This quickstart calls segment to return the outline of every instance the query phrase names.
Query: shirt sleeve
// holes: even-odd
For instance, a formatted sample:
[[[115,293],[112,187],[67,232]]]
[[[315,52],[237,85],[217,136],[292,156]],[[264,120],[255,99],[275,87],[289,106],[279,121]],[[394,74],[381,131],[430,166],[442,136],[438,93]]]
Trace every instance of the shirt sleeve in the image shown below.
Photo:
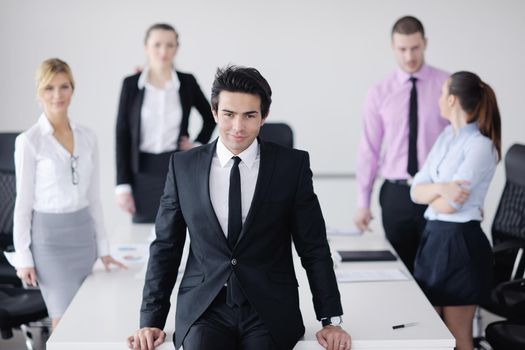
[[[132,189],[131,184],[120,184],[115,187],[115,193],[116,195],[126,193],[132,193]]]
[[[480,135],[475,137],[464,149],[464,159],[453,176],[452,181],[461,180],[469,181],[469,184],[465,186],[471,193],[484,186],[488,188],[487,180],[490,181],[495,171],[497,163],[497,155],[491,140],[486,137]],[[459,209],[463,206],[454,202],[449,202],[455,209]]]
[[[36,153],[34,148],[30,143],[25,134],[21,134],[16,138],[14,158],[15,160],[16,184],[16,196],[13,220],[13,237],[15,252],[11,253],[5,253],[10,264],[17,268],[35,267],[30,247],[31,243],[31,229],[36,169]]]
[[[102,207],[100,196],[100,177],[98,144],[95,135],[93,136],[92,150],[93,172],[90,185],[88,192],[90,210],[95,224],[97,246],[97,255],[100,257],[109,255],[109,245],[105,228]]]
[[[412,181],[410,192],[410,196],[412,201],[416,203],[414,199],[413,193],[416,186],[420,184],[427,184],[435,182],[433,181],[431,173],[431,166],[435,161],[436,156],[437,158],[437,153],[439,153],[440,144],[443,137],[443,132],[438,138],[431,149],[424,163],[422,168],[417,172]]]
[[[379,110],[379,105],[380,97],[376,88],[372,88],[369,92],[366,98],[363,115],[363,131],[358,149],[357,164],[357,173],[356,171],[358,190],[358,197],[357,204],[358,208],[369,208],[371,195],[374,181],[377,173],[381,152],[381,148],[384,132],[383,124]]]

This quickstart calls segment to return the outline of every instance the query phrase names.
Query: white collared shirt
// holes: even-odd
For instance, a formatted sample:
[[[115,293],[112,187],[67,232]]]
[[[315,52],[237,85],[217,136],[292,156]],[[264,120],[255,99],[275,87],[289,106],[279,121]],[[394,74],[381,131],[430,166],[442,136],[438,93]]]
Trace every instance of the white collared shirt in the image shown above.
[[[217,142],[216,151],[212,161],[209,180],[210,193],[210,197],[212,205],[221,227],[226,237],[228,236],[228,217],[230,172],[234,162],[231,158],[235,156],[230,150],[228,150],[219,137]],[[260,148],[257,140],[254,140],[250,146],[238,155],[241,159],[239,166],[241,181],[241,196],[242,218],[243,224],[248,214],[253,198],[259,171],[260,161]]]
[[[98,256],[108,255],[109,251],[99,193],[99,171],[98,148],[95,134],[89,129],[69,122],[73,133],[74,149],[74,157],[76,157],[76,171],[78,175],[78,184],[73,184],[72,156],[57,140],[53,135],[54,129],[46,116],[42,114],[35,125],[17,137],[15,145],[15,155],[16,183],[17,196],[15,201],[13,234],[15,253],[6,253],[11,264],[16,267],[33,267],[34,263],[30,249],[31,241],[31,223],[33,210],[45,213],[65,213],[77,211],[89,206],[95,224],[98,252]]]
[[[179,92],[180,86],[180,82],[175,71],[172,71],[171,80],[166,83],[164,89],[160,89],[150,84],[147,80],[149,68],[145,68],[141,74],[138,81],[138,89],[145,89],[141,112],[140,129],[140,138],[139,149],[143,152],[157,154],[172,151],[178,148],[177,143],[180,131],[180,126],[182,119],[182,109]]]

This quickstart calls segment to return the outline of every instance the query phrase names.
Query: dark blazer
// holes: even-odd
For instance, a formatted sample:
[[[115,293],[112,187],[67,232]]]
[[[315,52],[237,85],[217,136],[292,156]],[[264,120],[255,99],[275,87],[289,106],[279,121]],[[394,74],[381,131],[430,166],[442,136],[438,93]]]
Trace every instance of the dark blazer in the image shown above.
[[[170,296],[175,283],[188,227],[191,243],[186,269],[179,288],[176,312],[176,329],[174,340],[176,348],[180,347],[190,327],[206,310],[227,281],[230,274],[235,273],[248,300],[261,317],[276,343],[283,349],[291,349],[305,332],[299,307],[298,286],[292,258],[292,239],[307,273],[317,318],[341,315],[342,309],[330,252],[326,237],[325,225],[318,200],[314,193],[308,153],[266,142],[260,141],[260,167],[253,200],[237,244],[232,251],[221,228],[211,203],[209,191],[209,175],[216,142],[187,151],[173,154],[156,222],[156,238],[150,247],[150,255],[143,294],[140,327],[157,327],[163,330],[170,305]]]
[[[116,162],[117,184],[132,183],[133,173],[139,172],[139,158],[140,130],[141,112],[145,89],[138,89],[138,82],[140,73],[124,78],[119,104],[116,127]],[[215,127],[215,123],[212,114],[210,105],[201,90],[193,75],[179,72],[176,73],[180,81],[180,87],[179,91],[182,108],[182,118],[179,135],[174,135],[179,141],[182,136],[188,136],[188,129],[189,117],[192,107],[196,107],[203,119],[203,126],[196,140],[203,144],[208,142]]]

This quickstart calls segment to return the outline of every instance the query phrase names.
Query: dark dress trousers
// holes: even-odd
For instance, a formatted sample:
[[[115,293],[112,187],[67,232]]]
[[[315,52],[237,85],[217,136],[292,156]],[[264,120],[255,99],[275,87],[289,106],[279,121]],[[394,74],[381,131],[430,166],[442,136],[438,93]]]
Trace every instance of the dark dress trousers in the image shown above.
[[[188,151],[173,154],[156,222],[156,238],[150,247],[150,255],[144,287],[140,321],[140,327],[153,327],[164,328],[170,305],[170,296],[175,283],[188,228],[191,241],[189,254],[185,272],[179,287],[176,314],[175,348],[179,349],[193,323],[205,312],[227,282],[231,273],[235,273],[246,299],[260,317],[269,331],[276,345],[283,349],[291,349],[305,332],[299,305],[298,286],[292,258],[292,240],[307,273],[317,318],[341,315],[342,309],[331,257],[326,237],[325,225],[318,200],[313,189],[308,153],[260,141],[260,167],[253,200],[237,243],[232,250],[220,226],[210,200],[209,185],[210,168],[217,141]]]
[[[136,199],[137,213],[135,222],[153,222],[155,217],[167,170],[167,165],[170,154],[166,153],[159,155],[141,153],[139,149],[140,142],[141,112],[145,90],[137,88],[140,73],[125,78],[122,87],[118,111],[116,127],[116,166],[117,184],[131,184]],[[203,121],[203,126],[195,141],[205,144],[209,141],[215,127],[210,105],[202,92],[193,75],[176,71],[180,84],[179,92],[182,111],[182,116],[179,135],[172,135],[179,140],[184,136],[188,136],[188,130],[189,118],[192,107],[196,108],[202,117]],[[153,204],[154,208],[150,208]]]

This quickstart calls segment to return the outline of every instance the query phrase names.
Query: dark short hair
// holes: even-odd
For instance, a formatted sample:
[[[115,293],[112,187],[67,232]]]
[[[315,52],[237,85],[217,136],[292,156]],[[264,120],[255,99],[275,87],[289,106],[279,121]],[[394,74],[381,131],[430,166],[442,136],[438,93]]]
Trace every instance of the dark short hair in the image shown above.
[[[177,44],[178,42],[179,36],[177,31],[176,31],[174,27],[169,24],[165,23],[156,23],[149,27],[146,33],[144,41],[144,44],[146,44],[148,39],[150,35],[153,30],[161,30],[170,31],[174,33],[176,38]]]
[[[395,23],[392,28],[392,35],[395,33],[407,35],[414,34],[420,32],[423,38],[425,37],[425,33],[423,25],[418,19],[412,16],[405,16],[398,19]]]
[[[254,68],[231,65],[222,68],[218,68],[212,87],[211,100],[212,109],[217,113],[219,101],[219,95],[221,91],[240,92],[257,95],[260,99],[261,103],[261,114],[264,119],[268,114],[272,100],[271,99],[272,92],[268,83],[258,70]]]

